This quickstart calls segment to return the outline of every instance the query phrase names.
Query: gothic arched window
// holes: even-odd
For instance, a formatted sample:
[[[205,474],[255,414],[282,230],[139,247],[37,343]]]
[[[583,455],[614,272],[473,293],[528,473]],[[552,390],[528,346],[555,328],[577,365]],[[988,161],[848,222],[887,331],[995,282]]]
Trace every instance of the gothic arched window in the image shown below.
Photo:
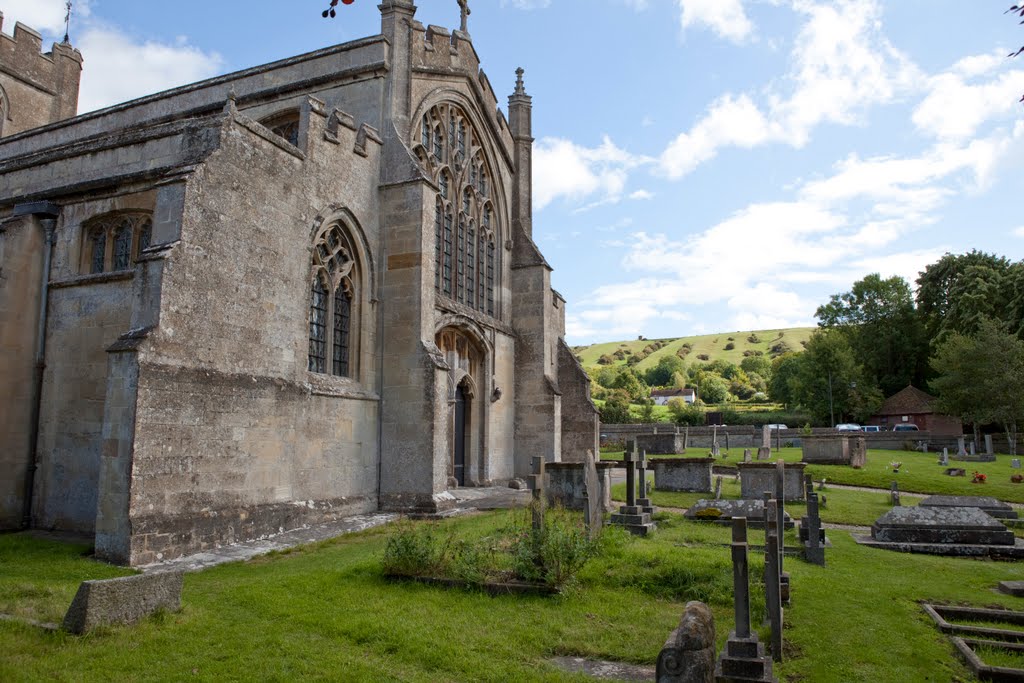
[[[321,232],[314,244],[309,319],[309,352],[308,369],[313,372],[346,377],[354,377],[357,355],[357,340],[358,300],[356,296],[359,282],[359,268],[354,247],[346,230],[340,225],[334,224]]]
[[[298,109],[295,109],[275,114],[260,121],[261,125],[270,130],[270,132],[280,137],[294,146],[298,146],[299,142],[300,118],[300,113]]]
[[[423,117],[419,133],[419,144],[413,139],[414,149],[425,169],[437,181],[438,193],[434,217],[435,254],[435,292],[490,316],[499,315],[496,293],[500,287],[500,276],[498,226],[494,204],[489,199],[492,175],[484,155],[481,140],[464,109],[452,104],[441,104],[430,109]]]
[[[144,249],[149,248],[152,237],[152,220],[149,213],[119,213],[101,217],[85,224],[81,263],[81,272],[91,274],[129,270]]]

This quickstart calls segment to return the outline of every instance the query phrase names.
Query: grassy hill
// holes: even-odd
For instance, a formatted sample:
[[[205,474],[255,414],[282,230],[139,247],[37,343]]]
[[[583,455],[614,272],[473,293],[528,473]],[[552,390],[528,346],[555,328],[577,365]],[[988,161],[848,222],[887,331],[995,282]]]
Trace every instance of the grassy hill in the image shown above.
[[[773,351],[783,342],[791,351],[801,351],[804,344],[816,328],[787,328],[771,330],[725,332],[706,335],[654,340],[650,339],[595,344],[588,346],[574,347],[574,352],[582,359],[582,363],[586,368],[601,367],[599,360],[604,355],[613,356],[612,367],[625,365],[630,355],[643,354],[648,349],[646,357],[635,366],[642,371],[656,364],[663,355],[681,354],[687,365],[719,359],[738,364],[743,360],[745,352],[760,353],[769,358],[779,354]],[[680,354],[681,349],[689,343],[690,349],[688,353]],[[660,349],[650,351],[658,343],[665,344]],[[617,351],[622,351],[621,358],[613,357]],[[700,355],[707,355],[707,361],[701,360]],[[733,348],[727,349],[728,344],[732,344]]]

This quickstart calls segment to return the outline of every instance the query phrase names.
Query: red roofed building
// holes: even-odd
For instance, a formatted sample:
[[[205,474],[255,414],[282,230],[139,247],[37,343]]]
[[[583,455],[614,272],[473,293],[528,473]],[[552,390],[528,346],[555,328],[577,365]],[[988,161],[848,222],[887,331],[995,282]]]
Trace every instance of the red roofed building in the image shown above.
[[[960,436],[963,432],[962,422],[960,418],[938,413],[934,407],[937,399],[909,384],[906,388],[886,399],[876,414],[872,416],[869,423],[880,426],[884,432],[899,424],[915,424],[922,431],[928,431],[935,435]]]

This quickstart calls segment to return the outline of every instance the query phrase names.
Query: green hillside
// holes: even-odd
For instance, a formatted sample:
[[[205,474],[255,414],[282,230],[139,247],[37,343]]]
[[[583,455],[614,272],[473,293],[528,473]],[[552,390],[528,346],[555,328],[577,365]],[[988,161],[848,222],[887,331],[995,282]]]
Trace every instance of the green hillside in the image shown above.
[[[598,363],[602,356],[612,357],[611,367],[625,365],[630,355],[643,354],[648,350],[646,357],[635,366],[638,370],[644,370],[656,364],[659,358],[665,355],[678,354],[684,345],[690,344],[690,353],[681,354],[687,365],[719,359],[738,364],[744,359],[745,352],[760,353],[769,358],[779,355],[778,348],[781,342],[790,350],[799,352],[816,328],[786,328],[770,330],[727,332],[670,339],[650,339],[603,343],[573,348],[574,352],[582,359],[582,363],[587,369],[609,364]],[[651,349],[660,343],[665,345],[655,351]],[[613,355],[622,350],[621,359]],[[707,355],[707,361],[700,359],[700,355]],[[730,343],[735,348],[725,349]]]

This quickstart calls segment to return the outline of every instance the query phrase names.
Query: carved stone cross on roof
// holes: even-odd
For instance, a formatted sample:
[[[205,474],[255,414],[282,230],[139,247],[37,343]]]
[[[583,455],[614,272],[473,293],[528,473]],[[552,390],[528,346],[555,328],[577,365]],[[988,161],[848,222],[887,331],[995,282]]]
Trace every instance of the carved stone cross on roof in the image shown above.
[[[469,7],[468,0],[457,0],[460,8],[460,15],[461,19],[460,30],[463,32],[468,32],[468,17],[471,13],[471,9]]]

